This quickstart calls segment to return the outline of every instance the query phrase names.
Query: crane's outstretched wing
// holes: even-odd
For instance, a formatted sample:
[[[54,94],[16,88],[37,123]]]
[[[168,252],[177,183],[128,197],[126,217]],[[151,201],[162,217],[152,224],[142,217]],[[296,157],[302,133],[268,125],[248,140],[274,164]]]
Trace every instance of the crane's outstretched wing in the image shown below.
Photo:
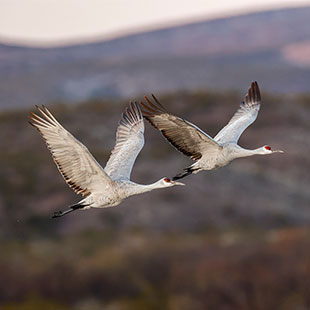
[[[163,107],[153,94],[152,96],[155,102],[156,103],[151,102],[146,96],[144,97],[147,103],[139,103],[146,109],[142,111],[143,115],[156,129],[160,130],[164,137],[176,148],[184,154],[191,157],[193,160],[197,160],[201,158],[202,154],[206,154],[220,150],[221,148],[217,142],[216,142],[208,135],[195,125],[183,119],[168,113],[164,107]]]
[[[143,117],[139,106],[136,102],[132,102],[123,114],[118,127],[116,135],[116,143],[110,157],[104,170],[113,180],[129,180],[133,165],[139,153],[143,147],[144,143],[144,126]]]
[[[257,82],[252,82],[247,94],[245,95],[244,100],[237,111],[233,116],[229,122],[214,138],[216,142],[223,143],[229,143],[227,142],[237,143],[240,137],[244,130],[248,127],[256,120],[261,104],[261,97],[259,87]]]
[[[59,170],[66,182],[77,194],[81,194],[84,196],[88,196],[92,191],[100,188],[109,187],[112,183],[112,181],[99,164],[84,145],[80,142],[59,123],[47,108],[43,107],[41,108],[37,106],[38,111],[42,114],[40,116],[31,112],[30,119],[31,119],[30,124],[34,126],[39,131],[46,143]]]

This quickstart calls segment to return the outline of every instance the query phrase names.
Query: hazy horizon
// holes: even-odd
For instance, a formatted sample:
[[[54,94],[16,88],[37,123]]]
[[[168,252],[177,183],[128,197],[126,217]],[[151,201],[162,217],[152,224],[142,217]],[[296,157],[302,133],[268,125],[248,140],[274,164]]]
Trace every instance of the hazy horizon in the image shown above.
[[[78,8],[68,1],[62,6],[63,10],[59,11],[59,2],[51,4],[45,1],[44,5],[54,6],[49,9],[40,5],[34,10],[33,5],[38,4],[36,0],[28,1],[27,6],[24,11],[19,5],[18,13],[16,9],[17,1],[10,1],[0,0],[0,11],[8,14],[0,14],[0,41],[7,44],[35,47],[53,47],[94,42],[101,40],[108,40],[137,33],[202,21],[222,18],[253,13],[263,11],[308,6],[308,1],[296,1],[298,2],[276,0],[268,1],[261,1],[259,5],[240,0],[232,5],[226,1],[220,1],[215,4],[208,1],[194,1],[196,5],[190,7],[186,4],[173,11],[175,0],[169,2],[163,11],[159,4],[151,8],[152,4],[141,6],[138,0],[132,2],[132,7],[125,9],[127,2],[119,1],[110,6],[108,11],[102,14],[100,3],[95,0],[91,1],[97,7],[91,6],[83,9],[84,1],[80,1]],[[134,17],[130,13],[132,9],[138,10]],[[71,12],[76,18],[69,19]],[[122,5],[122,10],[117,10],[119,5]],[[105,2],[102,7],[110,5]],[[104,20],[103,16],[110,16]],[[153,15],[148,15],[151,10]],[[53,14],[53,10],[59,14]],[[140,15],[137,21],[136,15]]]

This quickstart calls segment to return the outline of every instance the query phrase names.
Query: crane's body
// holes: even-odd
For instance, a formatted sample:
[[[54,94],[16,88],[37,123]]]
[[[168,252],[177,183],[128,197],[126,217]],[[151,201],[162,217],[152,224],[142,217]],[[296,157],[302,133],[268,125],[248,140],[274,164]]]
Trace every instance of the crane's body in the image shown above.
[[[179,179],[191,174],[204,170],[211,170],[226,166],[234,159],[256,155],[265,155],[283,151],[277,150],[273,150],[268,145],[252,150],[244,149],[237,144],[240,137],[244,130],[256,120],[261,104],[261,97],[259,88],[257,82],[252,82],[248,92],[239,108],[225,127],[213,138],[211,137],[195,125],[181,118],[167,112],[153,94],[154,103],[145,97],[147,103],[140,103],[144,108],[143,113],[144,117],[156,128],[161,131],[164,137],[176,148],[184,154],[196,161],[189,167],[174,177],[173,180]]]
[[[144,185],[133,182],[129,180],[122,180],[112,181],[111,186],[106,187],[94,192],[79,202],[85,205],[85,209],[92,208],[98,208],[113,207],[118,205],[124,200],[132,196],[142,194],[156,189],[168,187],[166,186],[167,181],[163,181],[162,179],[152,184]],[[181,185],[178,181],[176,185]]]
[[[147,192],[156,189],[170,187],[176,185],[184,185],[183,183],[172,181],[168,178],[163,178],[153,184],[143,185],[135,183],[130,180],[130,175],[135,161],[144,144],[144,128],[143,117],[137,102],[131,104],[122,115],[117,131],[116,138],[116,144],[104,169],[100,165],[91,154],[86,147],[65,129],[55,118],[48,109],[37,107],[42,116],[32,113],[30,117],[32,125],[38,130],[44,139],[60,172],[68,185],[77,193],[85,196],[82,200],[75,204],[70,206],[68,210],[64,211],[55,212],[53,217],[59,217],[78,209],[101,208],[117,206],[125,199],[131,196]]]
[[[187,173],[190,172],[195,174],[203,170],[212,170],[224,167],[225,166],[235,159],[245,157],[256,155],[263,155],[267,153],[264,150],[260,148],[252,150],[245,149],[236,144],[230,143],[224,144],[219,144],[220,147],[218,151],[210,154],[205,154],[197,161],[189,167],[185,169]]]

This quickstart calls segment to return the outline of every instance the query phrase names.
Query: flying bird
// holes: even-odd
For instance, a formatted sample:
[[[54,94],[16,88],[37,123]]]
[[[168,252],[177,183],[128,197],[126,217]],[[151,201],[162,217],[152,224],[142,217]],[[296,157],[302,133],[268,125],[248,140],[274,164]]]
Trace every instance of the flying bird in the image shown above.
[[[253,81],[239,108],[225,127],[213,138],[207,134],[195,125],[177,116],[170,114],[156,98],[153,94],[153,102],[145,96],[146,103],[140,103],[144,109],[142,111],[144,117],[156,128],[161,131],[162,135],[177,149],[195,161],[191,166],[184,169],[184,171],[176,175],[173,180],[179,179],[194,173],[194,174],[204,170],[211,170],[225,166],[235,159],[255,155],[265,155],[284,151],[278,150],[273,150],[270,146],[266,145],[253,150],[244,149],[237,144],[240,137],[244,130],[252,124],[256,120],[261,104],[261,97],[258,83]]]
[[[143,117],[138,104],[135,102],[130,104],[122,116],[117,129],[115,146],[107,163],[104,170],[91,154],[86,147],[64,128],[56,119],[46,107],[36,107],[40,114],[31,113],[30,118],[30,123],[39,131],[52,155],[53,159],[66,182],[77,194],[81,194],[84,198],[76,204],[70,205],[67,210],[55,212],[53,217],[59,217],[79,209],[100,208],[117,206],[125,199],[131,196],[151,191],[155,189],[170,187],[176,185],[185,185],[182,183],[173,181],[165,177],[152,184],[146,185],[138,184],[130,181],[130,175],[137,156],[143,147],[144,143],[144,126]]]

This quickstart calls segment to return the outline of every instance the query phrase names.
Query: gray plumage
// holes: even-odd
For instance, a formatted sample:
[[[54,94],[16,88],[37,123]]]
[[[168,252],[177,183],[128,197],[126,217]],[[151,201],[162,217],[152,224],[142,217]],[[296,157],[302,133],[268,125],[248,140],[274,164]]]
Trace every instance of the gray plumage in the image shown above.
[[[125,198],[159,188],[169,187],[176,185],[183,185],[182,183],[172,181],[168,178],[163,178],[153,184],[147,185],[142,185],[130,181],[130,175],[137,156],[143,147],[144,143],[144,125],[143,118],[138,104],[135,102],[130,104],[123,114],[118,127],[116,137],[116,143],[104,170],[84,145],[80,142],[61,125],[46,107],[36,107],[41,115],[31,113],[30,122],[40,133],[45,141],[47,146],[50,151],[58,169],[68,185],[78,194],[81,194],[84,198],[79,202],[71,206],[64,212],[60,211],[55,213],[53,217],[58,217],[78,209],[99,208],[116,206],[122,202]]]
[[[225,127],[213,138],[211,137],[195,125],[186,120],[169,113],[157,99],[152,95],[154,102],[145,96],[146,103],[140,103],[143,108],[142,112],[144,117],[156,128],[161,131],[164,137],[176,148],[184,154],[195,160],[195,163],[173,178],[178,179],[186,176],[192,173],[197,173],[203,170],[210,170],[225,166],[234,159],[242,157],[251,156],[256,154],[261,155],[270,154],[276,152],[283,152],[278,150],[273,150],[267,145],[254,150],[249,150],[241,148],[237,143],[244,130],[254,122],[257,117],[261,104],[261,97],[259,88],[257,82],[252,82],[244,99],[239,108]]]

